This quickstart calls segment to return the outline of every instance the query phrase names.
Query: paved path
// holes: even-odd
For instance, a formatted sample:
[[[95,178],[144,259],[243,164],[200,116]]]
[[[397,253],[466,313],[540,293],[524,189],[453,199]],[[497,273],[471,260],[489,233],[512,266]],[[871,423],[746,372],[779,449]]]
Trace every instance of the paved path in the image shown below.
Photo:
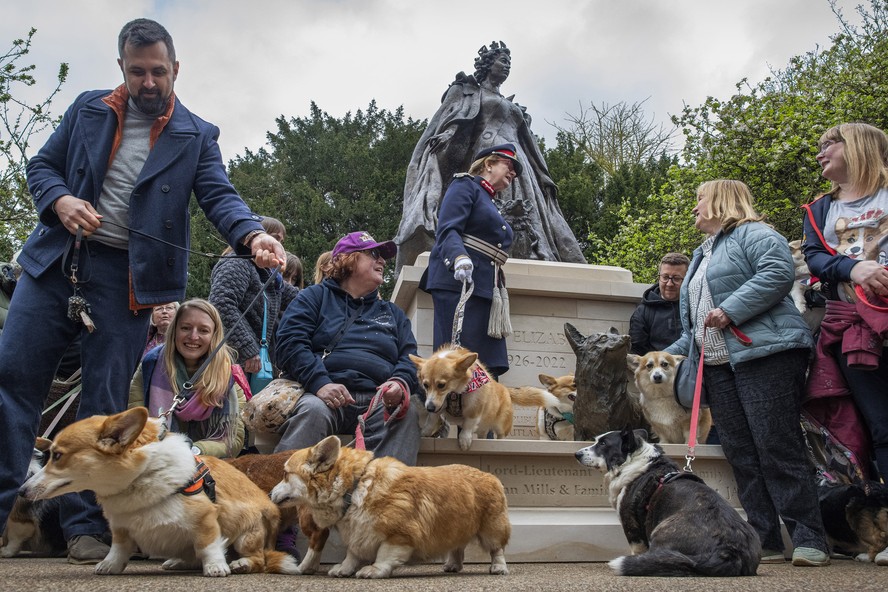
[[[71,566],[63,559],[0,559],[0,590],[22,592],[118,592],[126,591],[155,592],[206,590],[212,592],[286,592],[303,590],[313,592],[463,592],[481,590],[492,592],[548,592],[553,590],[651,592],[773,591],[778,592],[855,592],[888,590],[888,568],[842,560],[824,568],[794,568],[788,564],[780,566],[769,565],[761,566],[757,577],[737,578],[631,578],[614,576],[604,563],[511,564],[509,576],[490,576],[483,565],[468,565],[461,574],[444,574],[436,564],[401,568],[392,579],[380,581],[331,579],[324,576],[244,575],[205,580],[198,575],[164,572],[156,561],[133,561],[121,576],[95,576],[91,566]]]

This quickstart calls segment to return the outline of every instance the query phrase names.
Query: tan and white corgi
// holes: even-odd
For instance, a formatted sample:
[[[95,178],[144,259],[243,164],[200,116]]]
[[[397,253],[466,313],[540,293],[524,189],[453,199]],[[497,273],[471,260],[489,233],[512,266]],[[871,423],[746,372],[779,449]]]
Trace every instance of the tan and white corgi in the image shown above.
[[[539,407],[537,426],[540,439],[569,441],[574,440],[573,411],[577,392],[575,379],[573,375],[567,375],[558,378],[540,373],[538,377],[545,390],[539,394],[541,401],[537,406]]]
[[[462,427],[458,437],[460,449],[468,451],[476,434],[483,437],[491,431],[496,438],[503,438],[511,432],[513,421],[513,404],[528,406],[539,406],[541,389],[533,387],[509,388],[493,379],[484,365],[478,361],[478,354],[461,347],[454,348],[446,343],[427,359],[412,355],[409,356],[418,369],[419,380],[426,394],[425,407],[428,413],[423,429],[423,436],[434,436],[440,429],[442,416],[449,423]]]
[[[272,489],[271,500],[282,506],[296,504],[309,509],[317,525],[322,528],[336,528],[348,551],[344,561],[330,568],[327,574],[334,577],[388,578],[395,568],[409,562],[433,560],[445,556],[444,572],[459,572],[463,566],[464,549],[469,542],[476,541],[491,556],[490,574],[508,574],[504,551],[511,534],[506,498],[501,482],[492,475],[466,465],[449,465],[434,467],[410,467],[391,457],[375,458],[372,452],[342,447],[337,436],[329,436],[313,447],[295,452],[285,465],[287,475]]]
[[[634,374],[635,383],[640,392],[640,402],[643,413],[660,443],[687,444],[690,432],[690,410],[684,408],[676,401],[673,386],[677,364],[684,357],[671,355],[665,352],[655,351],[641,356],[630,353],[627,357],[627,366]],[[712,426],[712,417],[708,408],[701,408],[699,412],[697,435],[697,443],[705,443]]]
[[[48,464],[24,483],[19,493],[29,499],[44,499],[85,490],[93,490],[111,528],[112,544],[108,556],[95,567],[96,574],[118,574],[123,572],[136,547],[151,556],[165,557],[164,569],[202,569],[204,576],[226,576],[232,573],[272,572],[277,573],[299,573],[297,562],[288,554],[273,550],[281,514],[279,510],[249,478],[225,461],[211,457],[195,457],[186,438],[181,434],[169,433],[160,441],[161,420],[149,420],[146,408],[135,408],[113,416],[94,416],[74,423],[62,430],[52,442]],[[229,546],[239,556],[229,564],[225,557]],[[207,474],[201,470],[201,463],[210,470]]]

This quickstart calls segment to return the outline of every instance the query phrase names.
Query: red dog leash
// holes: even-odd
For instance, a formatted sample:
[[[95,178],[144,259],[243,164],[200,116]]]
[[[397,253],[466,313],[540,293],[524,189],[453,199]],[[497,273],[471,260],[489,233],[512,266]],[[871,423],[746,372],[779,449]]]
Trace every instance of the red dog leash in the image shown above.
[[[688,451],[686,455],[686,464],[684,471],[689,472],[693,472],[691,464],[695,458],[695,448],[697,444],[697,433],[702,392],[705,340],[707,328],[705,326],[700,350],[700,354],[696,376],[694,394],[691,411],[690,426],[690,430],[688,442]],[[728,327],[732,333],[742,345],[749,347],[753,341],[732,323]]]

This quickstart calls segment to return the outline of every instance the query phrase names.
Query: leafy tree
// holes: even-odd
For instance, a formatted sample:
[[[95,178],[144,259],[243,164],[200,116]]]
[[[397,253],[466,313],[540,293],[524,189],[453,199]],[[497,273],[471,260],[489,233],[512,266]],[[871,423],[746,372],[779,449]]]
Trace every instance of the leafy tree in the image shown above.
[[[643,213],[625,207],[619,230],[611,243],[597,242],[592,261],[625,266],[641,278],[653,278],[656,262],[652,252],[676,250],[688,253],[701,242],[701,235],[693,230],[691,211],[695,203],[695,189],[702,181],[718,178],[732,178],[746,181],[757,200],[757,208],[768,216],[774,227],[790,240],[802,237],[802,215],[798,207],[826,189],[815,160],[819,137],[829,126],[848,121],[865,121],[886,130],[888,124],[888,1],[871,0],[869,7],[857,7],[862,23],[859,27],[852,26],[831,0],[839,28],[827,49],[818,48],[790,60],[788,65],[759,83],[738,82],[736,95],[724,100],[709,96],[700,107],[687,107],[672,121],[681,128],[685,141],[681,165],[671,168],[668,179]]]
[[[6,53],[0,56],[0,259],[8,260],[24,241],[36,223],[36,214],[26,185],[25,170],[30,139],[33,135],[57,124],[58,119],[51,116],[49,106],[67,78],[68,66],[65,62],[60,65],[56,85],[46,98],[33,106],[20,98],[20,88],[34,86],[36,81],[32,74],[35,65],[22,65],[21,61],[29,52],[36,29],[32,28],[24,39],[15,39]]]
[[[402,107],[392,111],[380,109],[373,100],[365,111],[359,110],[337,119],[324,112],[312,101],[309,116],[289,119],[282,116],[276,120],[277,131],[267,135],[270,148],[248,153],[229,162],[229,174],[237,189],[255,212],[281,219],[287,230],[286,249],[302,258],[308,279],[319,254],[332,248],[338,238],[354,230],[367,230],[378,240],[390,239],[396,233],[403,207],[403,188],[406,171],[413,149],[426,125],[425,121],[406,118]],[[209,290],[209,275],[214,262],[194,257],[192,261],[189,294],[206,295]],[[225,246],[199,215],[192,217],[198,249],[220,252]],[[394,277],[388,277],[383,291],[388,294],[393,287]]]

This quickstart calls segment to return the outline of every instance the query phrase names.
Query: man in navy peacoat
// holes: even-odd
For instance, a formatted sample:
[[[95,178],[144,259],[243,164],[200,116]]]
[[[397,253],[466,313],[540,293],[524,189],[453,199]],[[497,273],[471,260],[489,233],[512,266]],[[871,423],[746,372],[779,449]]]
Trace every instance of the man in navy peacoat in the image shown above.
[[[57,129],[27,167],[28,183],[40,219],[17,260],[23,268],[0,340],[0,530],[5,525],[19,485],[24,481],[43,404],[64,351],[79,335],[81,342],[82,391],[77,418],[113,414],[126,409],[130,381],[143,351],[152,305],[184,299],[187,275],[189,236],[189,203],[192,193],[210,221],[238,252],[255,256],[257,266],[280,266],[285,260],[283,246],[267,233],[230,183],[216,142],[220,130],[189,112],[176,98],[173,89],[179,66],[170,34],[154,20],[138,19],[123,26],[118,41],[119,63],[125,82],[113,91],[89,91],[79,96],[65,114]],[[62,530],[68,541],[68,560],[74,563],[97,563],[109,549],[101,539],[107,527],[92,495],[70,495],[63,501]],[[77,259],[76,288],[89,304],[95,331],[68,317],[68,303],[75,290],[71,263]],[[165,244],[133,232],[129,228],[172,244]],[[74,241],[79,226],[85,240]]]

